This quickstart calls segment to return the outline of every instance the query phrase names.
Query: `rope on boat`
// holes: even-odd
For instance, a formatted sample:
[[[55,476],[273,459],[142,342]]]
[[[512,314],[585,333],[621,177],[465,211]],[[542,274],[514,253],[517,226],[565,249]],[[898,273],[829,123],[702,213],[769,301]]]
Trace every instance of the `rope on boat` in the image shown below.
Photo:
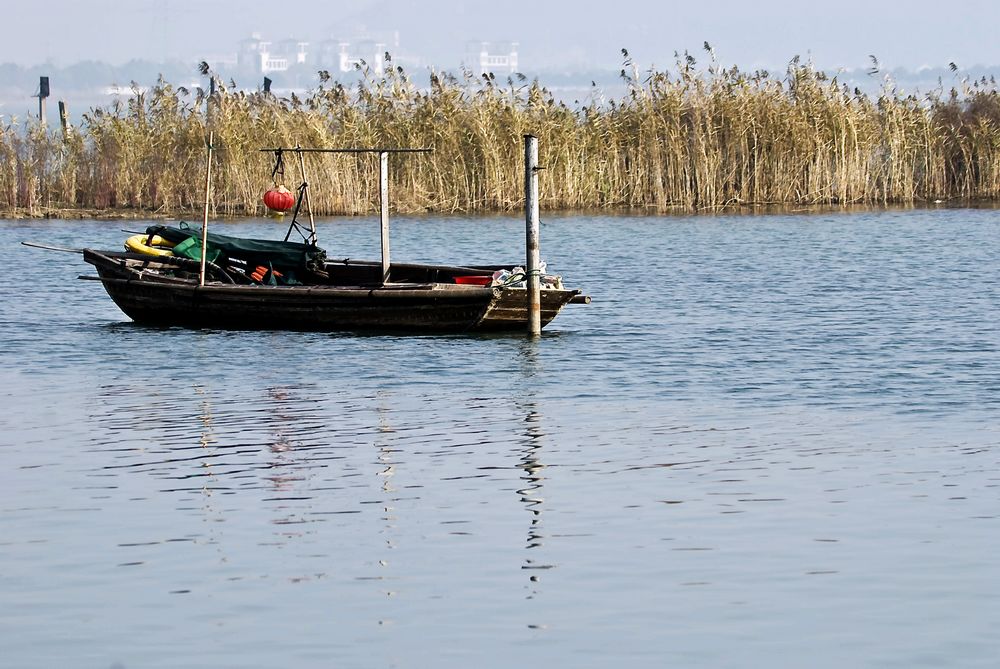
[[[284,172],[283,149],[279,148],[274,151],[276,160],[274,168],[273,168],[271,177],[276,187],[279,185],[279,181],[276,177],[280,176],[280,181],[282,185],[284,182]]]

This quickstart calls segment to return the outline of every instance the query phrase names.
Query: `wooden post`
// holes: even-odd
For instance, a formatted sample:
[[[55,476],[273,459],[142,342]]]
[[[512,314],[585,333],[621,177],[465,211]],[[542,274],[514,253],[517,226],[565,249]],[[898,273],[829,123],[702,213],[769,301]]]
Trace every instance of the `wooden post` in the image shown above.
[[[526,273],[528,324],[528,336],[539,336],[541,332],[540,283],[539,268],[540,262],[539,239],[538,166],[538,139],[531,135],[525,135],[525,205],[526,227]]]
[[[265,76],[263,80],[263,93],[270,93],[270,89],[272,82],[270,78]]]
[[[311,236],[310,237],[310,243],[315,245],[317,242],[317,236],[313,213],[311,209],[311,203],[309,197],[308,183],[305,172],[303,152],[300,147],[296,147],[297,154],[299,159],[300,173],[302,181],[305,187],[303,191],[303,198],[309,218]]]
[[[68,110],[65,102],[60,100],[58,103],[59,114],[64,140],[69,137],[70,131],[68,120]]]
[[[379,151],[380,200],[381,238],[382,266],[382,285],[389,283],[390,265],[389,224],[389,196],[388,173],[388,151]]]
[[[49,77],[45,76],[40,77],[39,90],[39,118],[42,126],[46,126],[46,99],[50,94]]]
[[[207,245],[207,231],[211,190],[211,172],[214,132],[210,132],[208,140],[207,151],[205,198],[201,251],[199,285],[203,287],[205,284]]]

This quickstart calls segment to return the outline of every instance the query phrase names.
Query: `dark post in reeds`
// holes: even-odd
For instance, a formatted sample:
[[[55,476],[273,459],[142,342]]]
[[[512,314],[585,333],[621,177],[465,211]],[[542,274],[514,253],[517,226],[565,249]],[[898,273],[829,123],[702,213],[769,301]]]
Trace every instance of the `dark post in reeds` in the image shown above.
[[[272,81],[270,78],[265,76],[263,79],[263,93],[270,93]]]
[[[388,172],[388,151],[379,151],[379,175],[380,187],[379,191],[380,203],[381,252],[382,258],[382,285],[389,283],[390,261],[389,232],[389,195]]]
[[[528,325],[529,336],[540,336],[541,330],[540,283],[539,269],[540,261],[539,238],[538,165],[538,139],[532,135],[524,135],[525,157],[525,206],[526,228],[526,274]]]
[[[68,111],[66,103],[61,100],[58,103],[59,117],[64,140],[68,138],[70,133],[68,118]]]
[[[40,78],[38,99],[39,97],[39,116],[40,122],[43,126],[46,125],[46,105],[45,100],[50,94],[49,76],[41,76]]]

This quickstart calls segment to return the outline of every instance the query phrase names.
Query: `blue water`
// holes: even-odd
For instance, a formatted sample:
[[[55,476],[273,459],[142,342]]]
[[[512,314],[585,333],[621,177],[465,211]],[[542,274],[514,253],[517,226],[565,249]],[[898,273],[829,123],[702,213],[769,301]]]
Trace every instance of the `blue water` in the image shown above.
[[[157,329],[133,326],[96,283],[74,280],[93,271],[78,256],[27,249],[20,240],[116,249],[139,222],[0,221],[0,400],[0,665],[7,667],[665,667],[995,667],[1000,651],[1000,217],[996,210],[936,210],[701,217],[549,216],[542,224],[542,254],[551,269],[593,297],[592,305],[570,305],[536,343],[516,336],[404,336]],[[396,260],[462,263],[521,262],[524,223],[515,218],[394,220],[393,255]],[[357,218],[320,221],[321,241],[332,257],[378,257],[377,222]],[[227,233],[277,237],[284,232],[271,221],[220,222]]]

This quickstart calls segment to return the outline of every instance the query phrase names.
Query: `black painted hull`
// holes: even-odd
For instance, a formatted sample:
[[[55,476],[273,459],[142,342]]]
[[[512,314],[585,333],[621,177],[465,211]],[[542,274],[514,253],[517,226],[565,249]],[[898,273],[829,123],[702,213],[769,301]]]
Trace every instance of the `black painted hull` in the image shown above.
[[[85,260],[94,265],[108,294],[123,312],[136,322],[145,324],[234,329],[277,329],[338,331],[451,332],[524,330],[528,325],[525,290],[440,283],[412,284],[391,284],[387,286],[279,286],[241,285],[213,282],[200,287],[195,280],[170,277],[135,265],[144,259],[128,254],[87,251],[83,252]],[[543,290],[542,295],[542,324],[548,324],[579,291]]]

